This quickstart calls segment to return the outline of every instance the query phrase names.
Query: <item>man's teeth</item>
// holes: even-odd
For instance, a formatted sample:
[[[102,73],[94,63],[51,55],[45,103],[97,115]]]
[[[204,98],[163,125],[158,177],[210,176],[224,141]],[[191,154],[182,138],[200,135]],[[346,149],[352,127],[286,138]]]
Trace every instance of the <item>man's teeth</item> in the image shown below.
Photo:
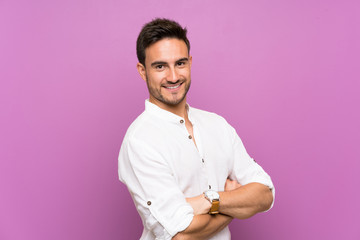
[[[181,84],[171,87],[167,86],[169,87],[165,87],[169,89],[174,89],[179,87],[180,85]]]

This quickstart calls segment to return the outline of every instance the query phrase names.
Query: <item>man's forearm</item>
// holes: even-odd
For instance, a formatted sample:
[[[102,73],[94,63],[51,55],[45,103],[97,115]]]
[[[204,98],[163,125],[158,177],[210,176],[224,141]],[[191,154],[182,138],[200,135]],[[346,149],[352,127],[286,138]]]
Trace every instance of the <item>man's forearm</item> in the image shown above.
[[[195,215],[190,225],[184,231],[180,232],[173,237],[173,240],[180,240],[195,239],[199,240],[203,239],[207,239],[209,238],[223,229],[230,223],[233,218],[232,217],[220,214],[215,215],[204,214],[200,215]]]
[[[271,190],[266,186],[262,184],[258,183],[250,183],[231,191],[219,192],[220,196],[220,207],[219,209],[220,213],[224,214],[240,219],[245,219],[250,217],[254,215],[259,212],[269,209],[273,200],[273,196]]]

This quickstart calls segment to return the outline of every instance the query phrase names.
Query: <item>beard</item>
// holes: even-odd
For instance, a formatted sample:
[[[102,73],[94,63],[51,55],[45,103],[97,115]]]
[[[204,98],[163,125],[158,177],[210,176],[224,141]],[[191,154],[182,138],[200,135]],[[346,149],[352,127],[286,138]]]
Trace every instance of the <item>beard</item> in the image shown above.
[[[173,97],[165,97],[161,92],[161,90],[162,86],[159,86],[159,88],[154,87],[149,84],[148,76],[146,76],[146,81],[149,93],[149,94],[157,100],[167,105],[172,106],[178,105],[180,103],[184,100],[190,88],[191,82],[190,78],[189,81],[183,80],[179,80],[176,82],[170,84],[176,84],[178,83],[185,84],[185,89],[183,93],[174,94]],[[176,97],[180,94],[182,94],[178,97]]]

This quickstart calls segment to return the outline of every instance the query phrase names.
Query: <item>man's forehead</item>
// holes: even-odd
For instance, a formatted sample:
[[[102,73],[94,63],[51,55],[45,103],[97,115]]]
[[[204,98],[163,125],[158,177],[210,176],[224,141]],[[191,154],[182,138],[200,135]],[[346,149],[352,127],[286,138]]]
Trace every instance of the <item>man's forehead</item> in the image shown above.
[[[149,62],[161,60],[164,61],[176,61],[179,59],[184,58],[188,58],[188,51],[187,46],[183,40],[180,40],[176,38],[165,38],[151,45],[147,48],[145,49],[146,61],[151,61]]]

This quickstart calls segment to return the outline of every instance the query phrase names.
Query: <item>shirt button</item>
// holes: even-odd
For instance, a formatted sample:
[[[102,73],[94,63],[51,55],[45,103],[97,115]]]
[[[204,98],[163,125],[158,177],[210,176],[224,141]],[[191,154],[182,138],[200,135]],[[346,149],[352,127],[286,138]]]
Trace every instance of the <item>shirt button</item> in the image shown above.
[[[151,201],[148,201],[147,204],[148,205],[150,206],[151,205]]]
[[[211,189],[211,185],[209,185],[209,189]]]
[[[204,159],[202,159],[202,163],[204,163]]]
[[[192,139],[192,136],[190,135],[187,137],[190,139]]]
[[[181,119],[180,122],[181,124],[184,123],[184,120]]]

